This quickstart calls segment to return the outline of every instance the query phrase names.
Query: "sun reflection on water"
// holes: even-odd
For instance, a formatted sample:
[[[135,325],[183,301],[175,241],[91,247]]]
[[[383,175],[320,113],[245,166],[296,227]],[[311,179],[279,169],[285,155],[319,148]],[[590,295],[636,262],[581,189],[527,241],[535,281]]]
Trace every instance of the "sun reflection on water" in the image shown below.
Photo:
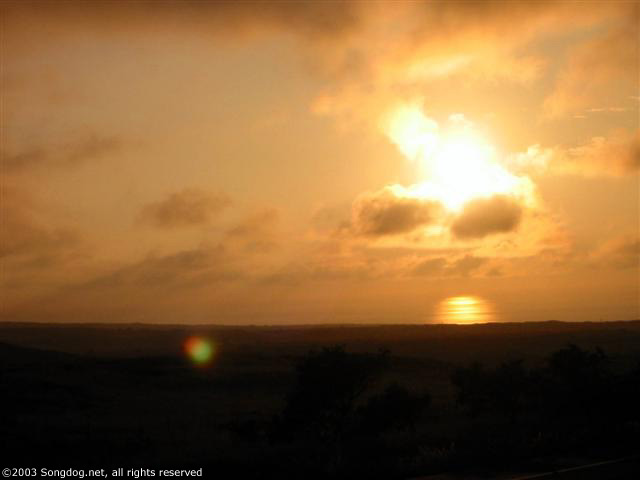
[[[438,322],[452,324],[464,324],[483,323],[495,321],[495,315],[489,303],[480,297],[472,296],[455,296],[444,299],[438,306],[436,314]]]

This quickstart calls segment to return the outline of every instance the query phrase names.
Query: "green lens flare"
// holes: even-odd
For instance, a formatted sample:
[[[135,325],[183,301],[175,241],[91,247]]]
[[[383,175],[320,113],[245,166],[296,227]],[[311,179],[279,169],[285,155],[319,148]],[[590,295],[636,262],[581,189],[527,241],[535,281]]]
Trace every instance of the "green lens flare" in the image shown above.
[[[199,337],[190,337],[185,343],[185,349],[187,354],[195,364],[207,364],[211,359],[214,352],[214,348],[210,341]]]

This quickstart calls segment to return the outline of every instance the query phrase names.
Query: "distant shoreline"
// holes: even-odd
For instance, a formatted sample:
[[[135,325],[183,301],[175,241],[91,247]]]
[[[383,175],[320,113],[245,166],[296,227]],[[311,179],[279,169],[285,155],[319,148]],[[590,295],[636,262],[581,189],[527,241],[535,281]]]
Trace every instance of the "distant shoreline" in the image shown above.
[[[640,319],[632,319],[630,320],[574,321],[556,320],[528,321],[483,322],[464,324],[466,323],[327,323],[273,324],[235,324],[213,323],[183,323],[121,322],[83,322],[79,321],[61,322],[33,321],[0,321],[0,326],[71,326],[78,327],[82,326],[91,327],[150,327],[173,328],[233,328],[288,329],[335,328],[416,327],[440,327],[445,326],[450,327],[507,326],[564,325],[576,326],[581,325],[607,325],[640,323]]]

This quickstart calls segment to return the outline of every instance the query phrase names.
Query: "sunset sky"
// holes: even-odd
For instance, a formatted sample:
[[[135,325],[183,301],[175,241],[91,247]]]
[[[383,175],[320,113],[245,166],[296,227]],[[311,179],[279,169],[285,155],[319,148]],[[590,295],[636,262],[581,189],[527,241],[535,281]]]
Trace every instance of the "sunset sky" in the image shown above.
[[[441,321],[440,314],[472,299],[486,315],[480,321],[619,320],[640,318],[640,135],[640,8],[637,2],[268,2],[1,2],[1,312],[2,321],[210,323],[237,324],[368,323],[428,323]]]

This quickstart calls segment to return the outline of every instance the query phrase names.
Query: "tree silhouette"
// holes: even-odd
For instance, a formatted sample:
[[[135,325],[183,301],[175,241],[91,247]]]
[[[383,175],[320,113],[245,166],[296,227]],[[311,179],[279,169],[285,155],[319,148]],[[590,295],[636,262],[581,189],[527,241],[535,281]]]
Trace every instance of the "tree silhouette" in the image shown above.
[[[472,417],[476,417],[485,411],[488,407],[490,403],[490,390],[488,380],[488,374],[486,373],[482,364],[476,362],[468,367],[461,367],[454,371],[451,377],[451,381],[457,389],[457,403],[468,408]]]
[[[309,469],[325,476],[357,476],[378,474],[398,461],[395,452],[386,445],[384,434],[392,430],[412,432],[421,413],[430,403],[430,395],[416,396],[400,385],[392,384],[375,394],[371,394],[380,375],[390,364],[390,355],[388,351],[381,351],[376,354],[347,353],[341,345],[309,353],[299,363],[296,369],[296,379],[282,413],[274,418],[271,435],[272,441],[289,441],[304,447],[306,454],[304,461]]]
[[[393,429],[414,429],[415,425],[421,414],[431,403],[431,398],[429,394],[418,396],[413,395],[405,388],[395,383],[390,385],[380,394],[371,397],[366,404],[359,411],[362,431],[368,434],[378,434]]]
[[[388,364],[389,352],[383,351],[375,355],[347,353],[342,346],[336,346],[309,353],[296,367],[296,382],[286,401],[286,406],[277,422],[281,433],[306,435],[329,441],[335,441],[344,435],[347,430],[353,427],[356,403],[379,374]]]
[[[599,348],[592,352],[572,344],[553,353],[549,359],[547,369],[541,373],[542,380],[539,384],[542,396],[549,412],[559,416],[576,418],[598,413],[607,402],[610,393],[609,388],[612,377],[608,369],[609,358]]]

